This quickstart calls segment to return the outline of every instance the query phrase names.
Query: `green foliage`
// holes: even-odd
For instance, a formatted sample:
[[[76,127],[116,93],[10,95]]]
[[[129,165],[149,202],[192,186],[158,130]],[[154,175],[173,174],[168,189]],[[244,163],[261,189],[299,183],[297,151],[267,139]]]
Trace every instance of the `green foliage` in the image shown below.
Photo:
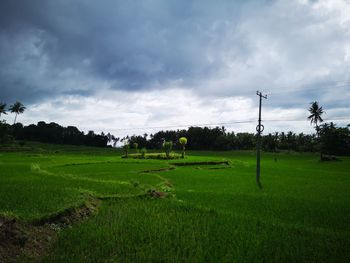
[[[21,102],[17,101],[12,105],[10,105],[9,110],[12,112],[10,113],[15,113],[16,115],[15,114],[14,125],[16,122],[17,115],[23,113],[26,108]]]
[[[63,127],[56,123],[46,123],[42,121],[36,125],[32,124],[25,126],[18,123],[9,127],[8,134],[12,136],[17,140],[28,140],[48,143],[82,145],[106,147],[108,142],[113,142],[114,147],[119,140],[122,142],[126,140],[129,142],[130,146],[134,148],[134,143],[138,143],[138,149],[145,147],[148,149],[159,149],[162,145],[165,139],[179,142],[177,138],[186,136],[188,140],[185,147],[189,150],[199,149],[204,150],[248,150],[255,149],[256,144],[255,139],[255,135],[250,133],[223,133],[223,129],[202,127],[189,128],[188,131],[160,131],[153,135],[147,141],[147,136],[135,136],[127,137],[123,139],[117,138],[110,134],[104,135],[105,136],[96,134],[92,131],[86,134],[82,132],[77,128],[73,126]],[[297,134],[290,132],[286,133],[283,132],[270,134],[263,136],[263,150],[268,151],[288,150],[297,151],[316,151],[318,145],[314,135],[304,134],[303,133]],[[183,150],[183,145],[177,142],[176,147]]]
[[[14,142],[14,138],[10,133],[10,125],[9,125],[4,121],[0,121],[0,144],[12,144]]]
[[[170,152],[169,155],[166,155],[166,153],[147,153],[147,152],[143,155],[138,153],[132,154],[128,154],[129,159],[130,158],[138,159],[142,158],[143,159],[154,159],[163,160],[178,159],[182,156],[174,152]]]
[[[330,124],[326,123],[320,126],[319,132],[321,147],[321,152],[326,154],[339,155],[350,155],[350,131],[349,127],[345,128],[340,128],[336,127],[332,122]]]
[[[179,143],[182,145],[186,145],[187,143],[187,138],[186,137],[182,137],[179,139]]]
[[[9,110],[12,112],[10,113],[15,113],[20,114],[18,113],[23,113],[26,108],[21,102],[17,101],[12,105],[10,105]]]
[[[185,156],[185,146],[187,143],[187,138],[185,137],[181,137],[179,140],[179,142],[182,146],[182,158],[186,157]]]
[[[164,141],[164,139],[178,142],[176,146],[179,149],[183,149],[183,145],[179,143],[179,138],[184,137],[187,139],[186,150],[253,150],[256,146],[256,141],[255,134],[251,133],[242,133],[226,132],[224,128],[214,127],[216,128],[203,127],[191,127],[187,130],[169,131],[160,131],[156,133],[147,141],[143,141],[143,145],[147,145],[147,149],[158,149]],[[265,151],[276,151],[280,150],[301,151],[315,151],[317,144],[314,135],[304,134],[303,133],[297,134],[291,132],[285,133],[283,132],[279,133],[275,133],[263,136],[263,146]]]
[[[38,125],[33,124],[27,125],[29,126],[24,126],[20,123],[13,124],[8,131],[10,135],[14,136],[18,140],[28,140],[49,143],[62,144],[83,145],[103,147],[106,147],[108,142],[111,139],[115,143],[120,140],[112,135],[96,134],[92,131],[89,131],[86,135],[76,127],[72,126],[64,127],[54,122],[48,123],[43,122],[45,121],[41,121],[36,124]]]
[[[164,141],[163,144],[163,148],[165,151],[167,158],[170,158],[170,153],[172,149],[173,145],[173,142],[171,141]]]
[[[123,147],[125,155],[125,157],[128,157],[128,151],[130,147],[130,146],[129,142],[125,141],[124,142]]]
[[[138,143],[135,142],[134,144],[133,142],[133,146],[136,152],[138,152]]]
[[[10,135],[5,134],[5,135],[0,138],[0,144],[7,145],[12,145],[15,141],[14,137]]]
[[[163,144],[163,148],[166,150],[172,150],[173,144],[173,142],[171,141],[164,141]]]
[[[147,149],[146,148],[142,148],[141,150],[141,154],[142,158],[145,158],[146,152],[147,154]]]
[[[323,113],[323,108],[319,106],[317,101],[315,101],[311,103],[311,105],[308,110],[310,114],[308,117],[309,121],[310,119],[311,124],[315,124],[316,131],[318,132],[318,123],[323,122],[323,121],[322,117],[321,117],[324,112]]]

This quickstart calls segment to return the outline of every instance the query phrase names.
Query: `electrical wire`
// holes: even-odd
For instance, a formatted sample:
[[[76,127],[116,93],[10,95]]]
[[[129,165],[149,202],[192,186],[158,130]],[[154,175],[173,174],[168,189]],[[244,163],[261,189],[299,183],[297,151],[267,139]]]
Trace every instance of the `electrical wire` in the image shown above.
[[[141,129],[145,130],[150,129],[167,129],[176,128],[197,127],[219,126],[226,125],[242,124],[251,123],[255,123],[258,121],[256,120],[247,120],[245,121],[236,121],[228,122],[212,123],[192,124],[175,125],[165,126],[151,126],[123,128],[116,129],[114,129],[119,131],[126,130],[137,130]],[[265,119],[267,120],[262,119],[262,122],[304,122],[308,120],[304,119],[285,119],[281,120],[275,119]],[[346,121],[350,121],[350,117],[335,117],[337,118],[325,119],[323,120],[325,121]]]
[[[152,129],[168,129],[177,128],[196,127],[215,126],[230,125],[239,124],[254,123],[258,121],[253,119],[249,120],[240,120],[228,122],[213,123],[191,124],[172,125],[168,126],[154,126],[134,127],[114,129],[119,131],[130,130],[136,130],[145,129],[143,130]],[[280,94],[293,92],[306,91],[310,91],[315,90],[319,91],[322,89],[331,87],[326,85],[321,88],[317,87],[311,88],[297,88],[293,89],[290,87],[278,87],[283,90],[272,92],[264,93],[270,96],[276,94]],[[341,81],[333,81],[334,88],[350,87],[350,80],[345,80]],[[298,122],[307,121],[304,119],[285,119],[281,120],[267,119],[261,121],[266,122]],[[331,119],[324,119],[324,121],[336,121],[349,120],[350,122],[350,117],[336,117]],[[337,84],[338,82],[338,86],[336,86]]]

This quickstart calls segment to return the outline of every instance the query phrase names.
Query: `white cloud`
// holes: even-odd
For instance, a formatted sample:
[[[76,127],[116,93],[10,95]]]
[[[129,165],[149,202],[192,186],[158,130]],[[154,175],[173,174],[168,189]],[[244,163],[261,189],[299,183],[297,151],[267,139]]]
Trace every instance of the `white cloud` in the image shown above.
[[[122,136],[134,134],[153,133],[159,130],[185,128],[183,125],[216,124],[221,127],[221,123],[231,131],[239,132],[244,131],[254,133],[257,122],[258,110],[254,102],[258,97],[254,94],[250,97],[232,97],[212,99],[198,96],[195,92],[176,88],[162,91],[140,92],[112,91],[104,90],[96,93],[94,97],[67,96],[49,100],[45,102],[30,106],[17,120],[25,124],[35,123],[41,120],[48,122],[55,122],[65,126],[73,125],[85,131],[93,130],[98,133],[102,131],[112,133],[118,136]],[[263,100],[263,122],[265,126],[265,133],[279,131],[312,132],[313,128],[306,119],[308,114],[306,108],[277,108],[269,107],[268,101]],[[331,109],[326,115],[327,118],[346,116],[347,108]],[[13,115],[6,116],[8,123],[12,121]],[[247,123],[244,121],[252,121]]]

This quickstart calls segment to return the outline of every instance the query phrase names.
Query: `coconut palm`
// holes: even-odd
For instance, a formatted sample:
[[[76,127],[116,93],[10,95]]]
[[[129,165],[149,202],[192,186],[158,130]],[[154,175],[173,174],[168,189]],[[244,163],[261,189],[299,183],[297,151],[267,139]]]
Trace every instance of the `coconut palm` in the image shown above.
[[[16,102],[12,105],[9,107],[9,111],[10,109],[11,113],[15,113],[16,115],[15,114],[14,125],[16,122],[17,115],[23,113],[26,108],[21,102],[18,101]]]
[[[310,120],[311,124],[315,124],[315,128],[318,135],[319,132],[319,128],[318,124],[322,122],[323,122],[323,120],[321,116],[323,113],[323,108],[319,106],[317,101],[313,101],[315,102],[310,103],[311,105],[309,108],[310,116],[308,116],[308,120]]]
[[[0,103],[0,116],[1,118],[1,114],[7,114],[6,109],[6,103]]]

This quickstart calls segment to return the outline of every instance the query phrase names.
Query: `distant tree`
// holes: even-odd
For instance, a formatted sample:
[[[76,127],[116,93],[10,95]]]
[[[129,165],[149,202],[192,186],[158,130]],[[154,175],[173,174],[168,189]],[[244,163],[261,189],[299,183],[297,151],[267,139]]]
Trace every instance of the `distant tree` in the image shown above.
[[[166,156],[169,160],[170,156],[170,153],[172,149],[173,145],[173,142],[171,141],[164,141],[163,143],[163,147],[165,151],[166,155]]]
[[[108,132],[106,135],[108,142],[109,143],[111,143],[113,138],[113,135]]]
[[[142,148],[140,152],[141,152],[141,155],[143,159],[144,159],[147,152],[147,150],[144,146],[144,148]]]
[[[144,137],[140,135],[132,135],[131,137],[130,135],[129,141],[128,139],[130,145],[135,149],[137,153],[139,148],[140,149],[148,146],[147,138]],[[134,144],[136,143],[137,145]],[[135,147],[136,145],[136,149]]]
[[[113,142],[113,145],[115,148],[117,144],[120,139],[121,138],[117,137],[113,136],[112,138]]]
[[[296,149],[301,152],[309,152],[314,151],[315,141],[315,135],[306,135],[302,133],[300,133],[296,138]]]
[[[4,121],[0,121],[0,144],[9,144],[13,143],[14,139],[14,137],[11,133],[12,127]]]
[[[295,134],[291,131],[289,131],[286,136],[288,150],[290,151],[291,150],[296,151],[297,149],[296,144],[297,146],[296,141],[296,134]]]
[[[108,132],[105,136],[107,137],[108,144],[112,144],[114,148],[115,146],[116,148],[116,145],[119,140],[120,139],[115,137],[115,136]]]
[[[138,153],[138,143],[134,142],[136,143],[133,143],[133,147],[134,147],[136,153]]]
[[[187,143],[187,138],[185,137],[181,137],[179,140],[179,142],[182,146],[182,158],[186,157],[185,156],[185,146]]]
[[[4,121],[0,121],[0,144],[5,143],[8,141],[9,140],[7,140],[10,128],[8,124]]]
[[[6,105],[8,104],[4,103],[0,103],[0,116],[1,118],[1,114],[7,114],[6,109]]]
[[[311,105],[308,110],[310,113],[309,117],[308,115],[308,120],[310,120],[311,124],[315,124],[315,127],[317,135],[319,134],[319,128],[318,124],[322,122],[323,122],[323,120],[321,116],[323,113],[323,108],[319,106],[317,101],[315,101],[311,103]]]
[[[236,139],[237,147],[238,149],[243,150],[253,149],[255,145],[255,139],[254,134],[246,133],[237,133],[236,135]]]
[[[17,115],[23,113],[26,108],[21,102],[18,101],[16,102],[12,105],[9,107],[9,111],[10,109],[11,113],[15,113],[14,125],[16,122]]]
[[[331,122],[330,124],[326,123],[320,126],[320,130],[319,132],[320,136],[321,148],[322,153],[334,155],[350,155],[350,131],[349,127],[343,128],[338,128],[335,124]]]
[[[128,151],[130,147],[129,142],[125,140],[124,139],[124,143],[123,148],[125,153],[125,157],[128,157]]]
[[[276,151],[277,147],[278,137],[278,132],[277,134],[273,134],[269,133],[268,135],[263,136],[263,148],[265,151],[269,151],[272,152]]]

